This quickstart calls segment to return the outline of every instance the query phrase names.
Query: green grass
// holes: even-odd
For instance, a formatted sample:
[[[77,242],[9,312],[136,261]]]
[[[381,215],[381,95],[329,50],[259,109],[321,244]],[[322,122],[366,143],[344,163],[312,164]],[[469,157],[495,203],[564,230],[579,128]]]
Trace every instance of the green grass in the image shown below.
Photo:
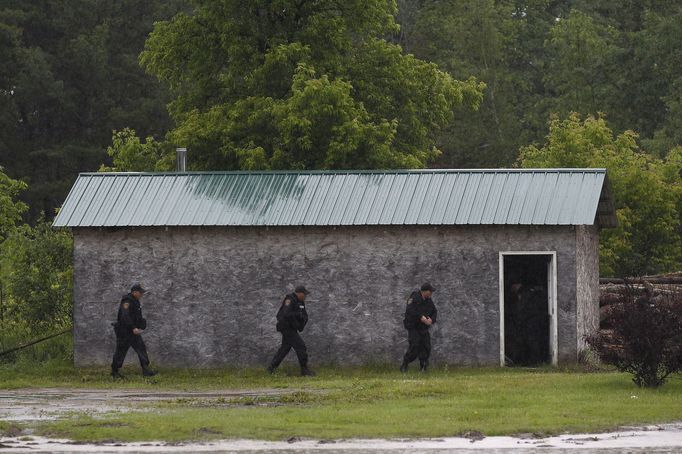
[[[65,437],[83,441],[119,440],[138,441],[158,440],[175,441],[239,437],[272,440],[280,440],[295,436],[319,439],[359,437],[432,437],[453,436],[473,429],[490,435],[538,432],[548,434],[608,430],[622,425],[682,420],[682,381],[678,375],[659,390],[639,389],[633,385],[628,375],[612,372],[587,373],[579,370],[474,368],[437,369],[425,376],[414,371],[404,376],[393,368],[375,367],[334,369],[323,367],[313,379],[295,376],[293,368],[272,377],[259,370],[164,370],[152,380],[143,380],[136,368],[128,371],[129,380],[112,383],[105,369],[76,369],[63,365],[54,364],[43,367],[0,367],[0,380],[3,387],[54,387],[141,388],[153,391],[172,390],[251,389],[288,388],[289,393],[278,396],[198,400],[184,399],[154,405],[144,411],[108,414],[101,418],[79,415],[38,426],[38,434]]]

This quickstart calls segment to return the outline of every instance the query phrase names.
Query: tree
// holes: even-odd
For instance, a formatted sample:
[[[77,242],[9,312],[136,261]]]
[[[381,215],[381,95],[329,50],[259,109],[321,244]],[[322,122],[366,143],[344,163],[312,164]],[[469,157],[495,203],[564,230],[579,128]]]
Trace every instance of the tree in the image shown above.
[[[143,143],[137,136],[135,130],[129,128],[125,128],[120,131],[115,131],[112,137],[112,144],[107,150],[107,154],[112,158],[113,166],[108,166],[102,165],[99,170],[105,172],[122,172],[149,171],[154,170],[159,171],[172,170],[173,162],[169,162],[170,153],[166,151],[167,145],[154,139],[152,136],[147,137]]]
[[[530,146],[522,148],[519,163],[523,167],[598,167],[607,169],[616,204],[616,213],[619,225],[614,229],[606,229],[601,232],[600,261],[602,275],[639,276],[674,270],[682,258],[682,238],[680,231],[682,188],[679,172],[682,167],[682,151],[674,149],[665,160],[658,159],[641,151],[636,143],[637,135],[629,130],[615,137],[603,118],[588,117],[583,120],[576,113],[563,120],[556,119],[551,122],[546,142],[542,147]]]
[[[0,142],[0,161],[10,176],[26,181],[30,185],[21,198],[30,206],[26,219],[34,223],[43,213],[49,219],[63,202],[78,172],[95,170],[106,157],[105,150],[113,130],[131,127],[146,135],[164,134],[170,125],[165,106],[166,91],[139,67],[137,58],[154,21],[169,17],[180,9],[184,0],[125,0],[113,2],[98,0],[5,0],[0,8]]]
[[[603,111],[610,113],[618,86],[614,77],[618,75],[617,66],[620,50],[617,44],[618,32],[611,27],[602,25],[584,12],[573,10],[567,18],[559,20],[551,30],[545,46],[548,54],[548,61],[545,82],[546,87],[551,95],[547,101],[552,112],[563,117],[573,111],[586,115],[596,115]]]
[[[168,141],[191,148],[190,166],[196,169],[339,168],[423,167],[438,157],[437,133],[453,120],[453,109],[459,106],[478,107],[484,85],[472,79],[457,81],[431,64],[402,53],[400,47],[383,39],[397,31],[394,3],[383,0],[359,1],[322,0],[310,2],[292,0],[240,2],[235,0],[216,2],[196,0],[192,14],[181,13],[169,21],[157,23],[146,44],[140,60],[146,69],[168,85],[174,98],[168,109],[177,126],[168,134]]]
[[[21,220],[22,214],[26,211],[27,207],[25,203],[17,200],[20,193],[26,189],[26,184],[20,181],[14,180],[8,177],[0,167],[0,241],[2,241],[15,227]]]
[[[23,225],[13,231],[0,246],[0,258],[2,266],[2,284],[11,302],[10,310],[14,313],[16,321],[20,319],[33,335],[67,326],[71,323],[72,293],[72,237],[68,230],[54,230],[49,223],[42,221],[34,227]]]

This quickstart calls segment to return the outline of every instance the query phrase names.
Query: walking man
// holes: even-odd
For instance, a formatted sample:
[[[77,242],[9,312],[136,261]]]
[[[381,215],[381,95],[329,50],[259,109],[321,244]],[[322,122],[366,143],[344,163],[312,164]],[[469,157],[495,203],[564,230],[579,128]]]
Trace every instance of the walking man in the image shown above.
[[[298,286],[293,293],[285,296],[278,311],[276,329],[282,334],[282,341],[281,346],[275,355],[267,369],[271,375],[276,369],[292,348],[293,348],[297,356],[300,366],[302,376],[312,376],[316,375],[308,368],[308,358],[306,345],[298,332],[302,332],[308,321],[308,316],[304,302],[306,297],[310,292],[303,286]]]
[[[404,318],[404,326],[408,332],[408,339],[409,345],[400,368],[401,372],[406,373],[411,362],[418,358],[420,363],[420,369],[423,373],[427,371],[431,349],[431,343],[429,330],[432,324],[436,322],[437,316],[437,310],[431,297],[435,289],[428,283],[424,283],[419,290],[415,290],[409,297]]]
[[[119,371],[123,364],[126,355],[130,346],[137,353],[143,372],[144,376],[155,376],[157,372],[149,368],[149,360],[145,344],[140,333],[148,326],[146,320],[142,315],[140,300],[146,291],[139,283],[132,286],[130,293],[124,296],[121,301],[118,312],[117,322],[113,324],[116,337],[116,349],[113,357],[111,374],[114,379],[119,379],[123,378]]]

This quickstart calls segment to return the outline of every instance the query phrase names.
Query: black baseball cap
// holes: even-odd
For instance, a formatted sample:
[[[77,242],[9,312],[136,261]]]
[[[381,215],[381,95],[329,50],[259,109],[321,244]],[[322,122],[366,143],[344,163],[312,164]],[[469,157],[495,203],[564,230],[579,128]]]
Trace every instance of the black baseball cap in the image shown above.
[[[300,285],[301,286],[297,286],[294,291],[296,293],[303,293],[306,295],[310,294],[310,293],[304,286]]]
[[[142,286],[141,284],[137,283],[138,284],[134,284],[131,288],[131,293],[137,291],[138,291],[143,294],[147,292]]]
[[[428,291],[435,292],[436,290],[431,284],[427,282],[422,285],[420,290],[423,291]]]

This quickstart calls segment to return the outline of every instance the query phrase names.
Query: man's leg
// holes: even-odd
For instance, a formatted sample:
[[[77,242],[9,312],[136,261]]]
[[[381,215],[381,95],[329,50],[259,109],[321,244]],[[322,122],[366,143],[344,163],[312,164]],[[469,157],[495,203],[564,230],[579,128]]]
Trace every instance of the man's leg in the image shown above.
[[[297,331],[292,331],[289,335],[288,341],[294,349],[298,358],[299,363],[301,370],[301,375],[311,376],[315,374],[308,368],[308,359],[307,348],[302,338]]]
[[[285,332],[281,332],[282,336],[282,341],[280,347],[273,358],[269,367],[268,366],[268,370],[271,374],[280,364],[287,355],[292,347],[292,346],[288,341],[288,337]]]
[[[116,348],[114,353],[111,367],[112,371],[111,373],[114,378],[122,378],[119,372],[120,368],[122,367],[128,350],[130,346],[130,338],[126,337],[117,337],[116,342]]]
[[[428,367],[431,349],[431,342],[429,330],[425,332],[421,333],[420,346],[419,352],[420,370],[425,372]]]
[[[156,375],[156,372],[149,369],[149,363],[150,363],[146,347],[143,340],[141,335],[134,335],[131,342],[131,346],[137,354],[143,371],[143,375],[147,376],[151,376]]]
[[[417,358],[419,354],[420,342],[420,337],[418,331],[415,329],[408,329],[408,348],[404,356],[403,362],[400,368],[401,372],[407,372],[408,365]]]

